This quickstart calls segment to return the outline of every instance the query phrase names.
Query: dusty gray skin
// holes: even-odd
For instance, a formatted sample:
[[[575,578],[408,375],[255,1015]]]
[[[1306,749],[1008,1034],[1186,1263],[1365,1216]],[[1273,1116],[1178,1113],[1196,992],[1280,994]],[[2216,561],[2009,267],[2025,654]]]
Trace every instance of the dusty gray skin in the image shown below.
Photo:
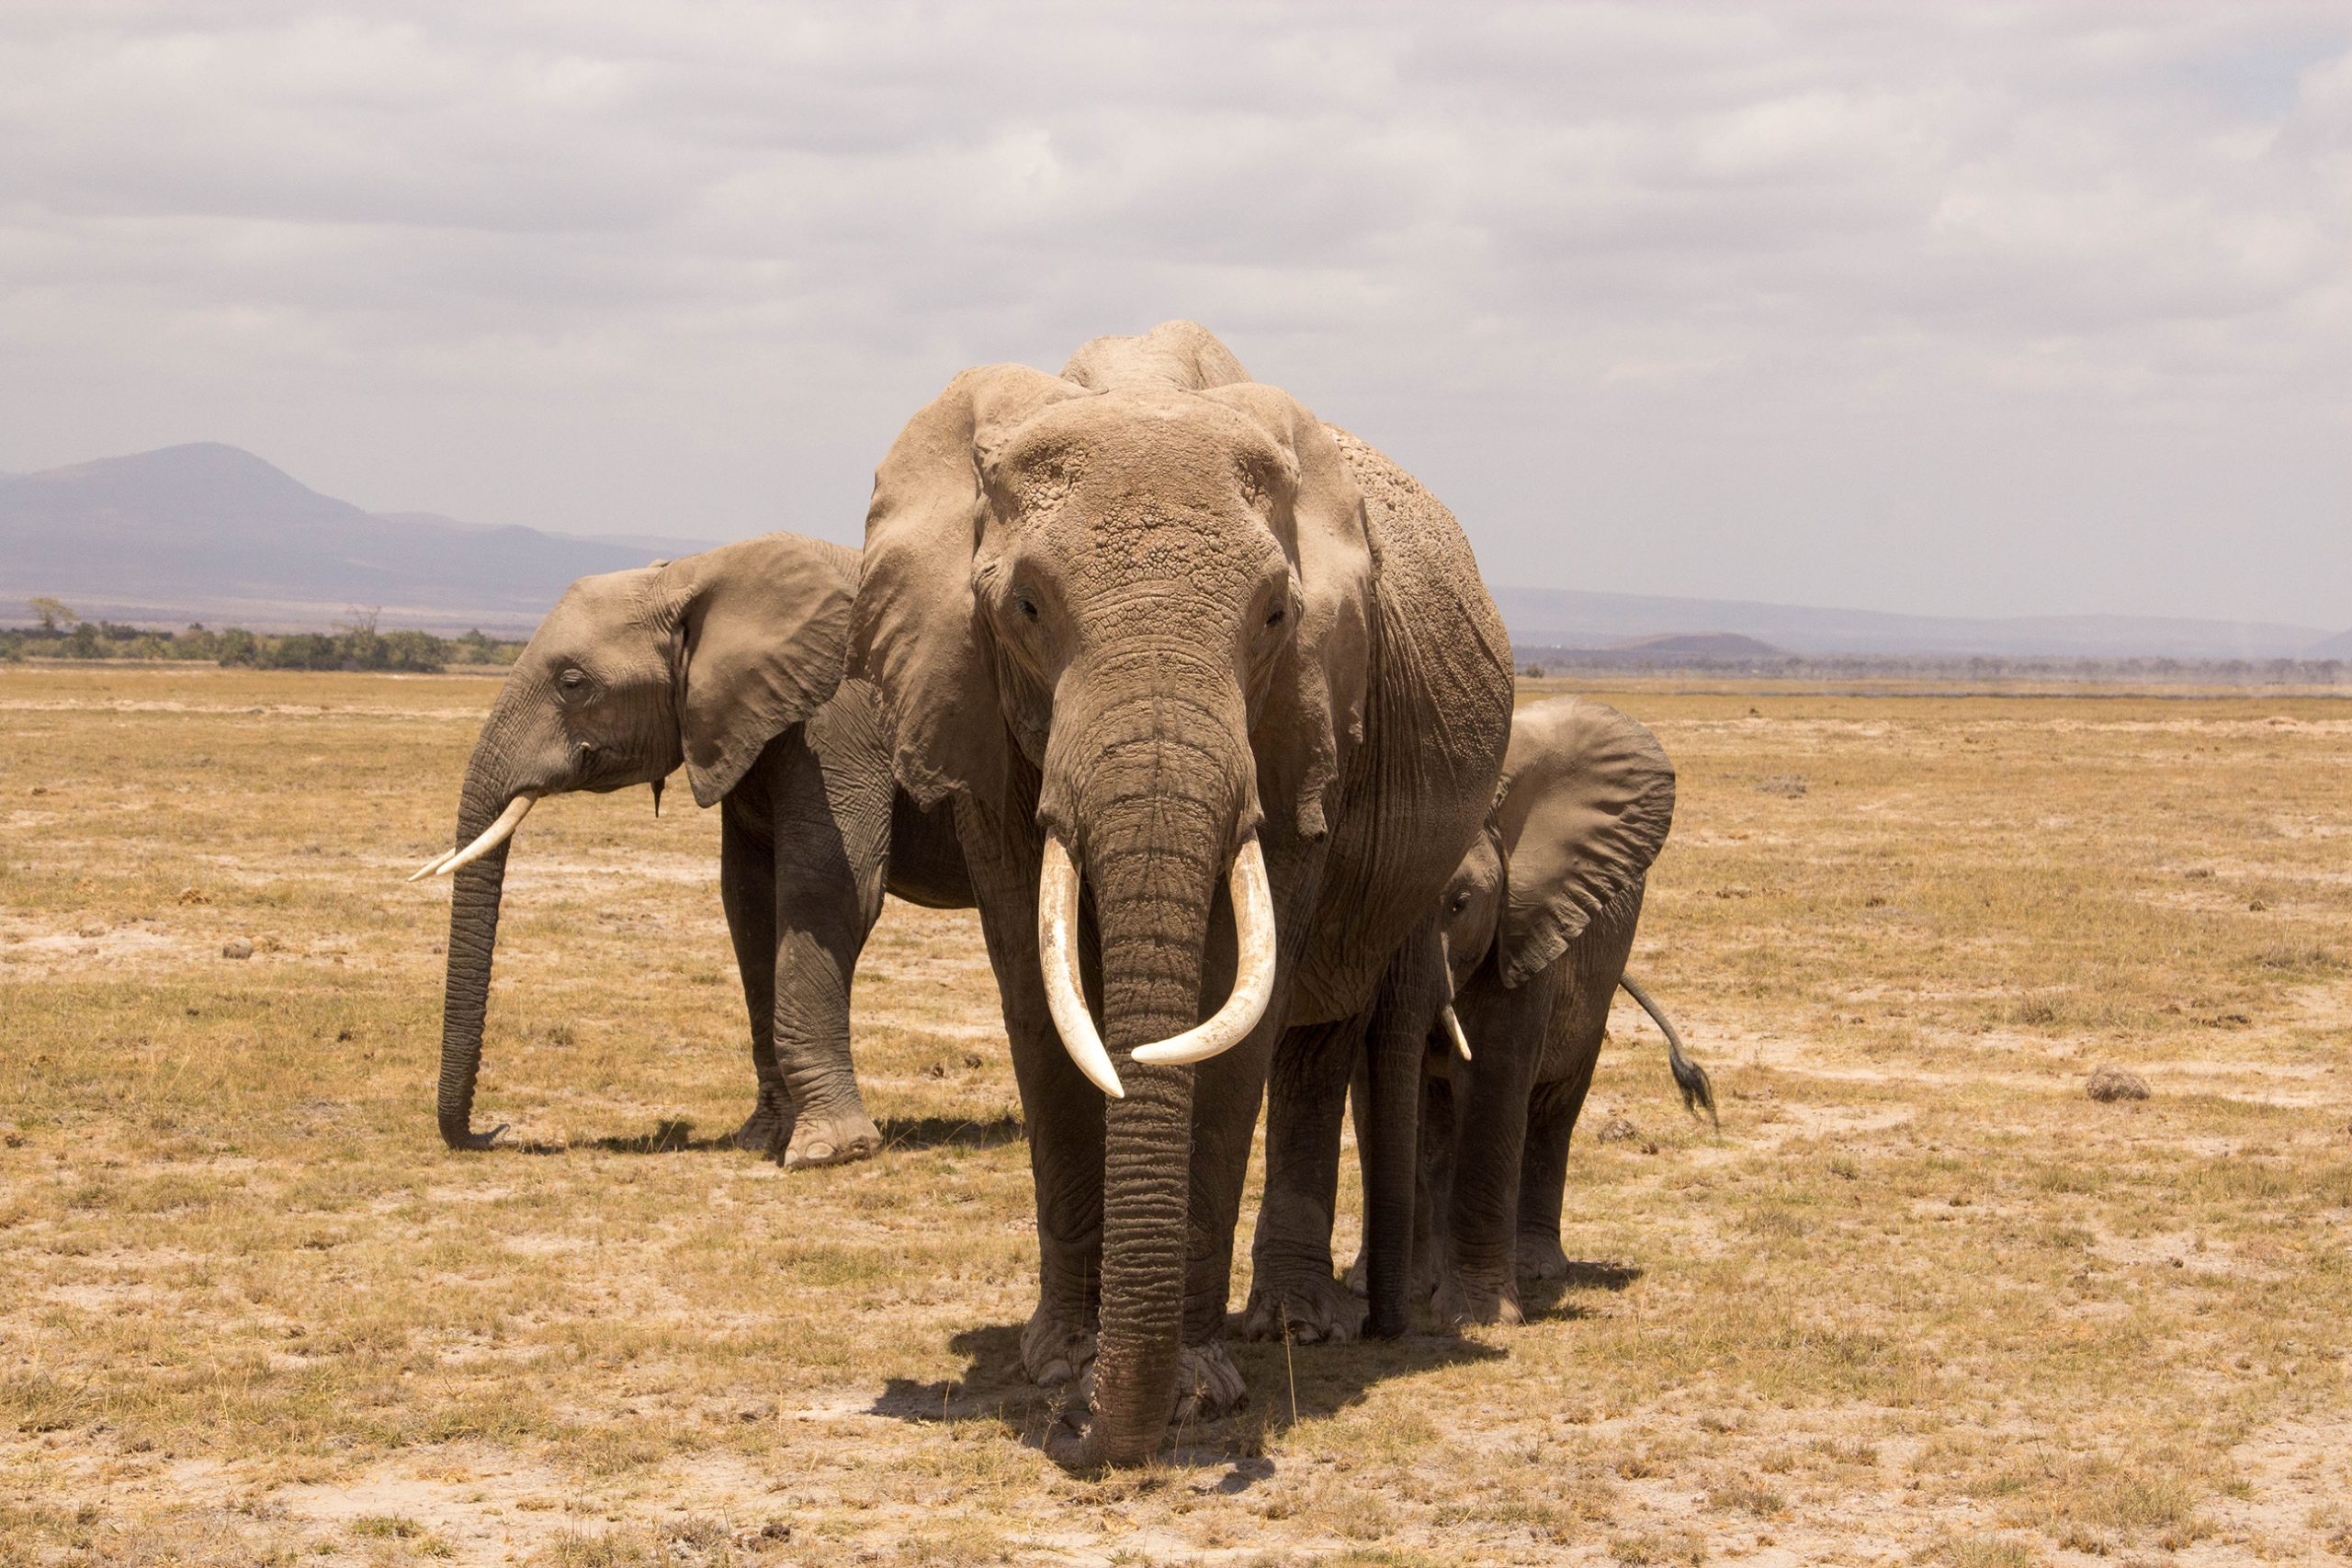
[[[918,903],[969,908],[970,895],[950,822],[923,813],[892,785],[888,747],[872,688],[842,679],[846,627],[859,565],[854,549],[779,533],[642,569],[582,579],[569,589],[520,656],[486,719],[467,770],[454,844],[462,851],[525,797],[654,785],[684,764],[698,804],[722,806],[721,891],[750,1019],[758,1102],[736,1141],[779,1154],[787,1166],[835,1164],[875,1152],[880,1136],[864,1106],[849,1053],[849,991],[855,963],[887,889]],[[509,839],[454,869],[438,1104],[439,1129],[451,1148],[486,1148],[498,1135],[470,1126]]]
[[[1221,1342],[1241,1184],[1268,1065],[1324,1025],[1366,1027],[1399,963],[1426,986],[1436,975],[1432,908],[1493,798],[1511,702],[1508,642],[1453,518],[1391,463],[1247,373],[1203,328],[1172,321],[1140,338],[1095,339],[1056,377],[1012,365],[967,371],[909,423],[876,472],[850,666],[882,693],[900,784],[922,803],[951,801],[997,976],[1031,1144],[1041,1256],[1041,1299],[1022,1340],[1030,1375],[1074,1389],[1052,1452],[1075,1468],[1148,1460],[1178,1411],[1212,1415],[1238,1401],[1241,1383]],[[1138,1061],[1136,1052],[1226,1012],[1238,978],[1258,976],[1250,943],[1236,944],[1231,888],[1254,839],[1266,872],[1272,969],[1263,1013],[1227,1050],[1194,1066]],[[1057,1031],[1039,920],[1061,897],[1046,874],[1065,852],[1084,882],[1076,955],[1104,1051],[1091,1068],[1124,1091],[1113,1100],[1080,1069],[1082,1029]],[[1384,1173],[1378,1194],[1392,1224],[1410,1224],[1410,1156]]]
[[[1518,1278],[1558,1279],[1567,1270],[1560,1225],[1567,1150],[1603,1043],[1612,993],[1623,986],[1668,1034],[1669,1066],[1687,1109],[1714,1113],[1713,1089],[1661,1010],[1624,968],[1637,929],[1647,874],[1671,827],[1675,773],[1647,728],[1603,704],[1567,696],[1520,708],[1493,818],[1447,885],[1442,908],[1442,932],[1467,1060],[1442,1026],[1430,1035],[1421,1191],[1409,1274],[1445,1322],[1519,1322]]]

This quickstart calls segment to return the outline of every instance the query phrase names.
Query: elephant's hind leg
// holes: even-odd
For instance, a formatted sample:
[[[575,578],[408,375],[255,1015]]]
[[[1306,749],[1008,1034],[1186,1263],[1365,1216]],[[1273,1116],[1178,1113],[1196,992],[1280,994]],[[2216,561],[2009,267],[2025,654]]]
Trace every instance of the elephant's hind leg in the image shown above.
[[[1555,1280],[1566,1278],[1568,1265],[1562,1240],[1563,1196],[1570,1139],[1589,1076],[1573,1087],[1558,1083],[1538,1085],[1532,1099],[1525,1145],[1522,1152],[1517,1211],[1516,1271],[1522,1280]]]
[[[788,1168],[844,1163],[878,1153],[882,1139],[864,1103],[850,1051],[850,1000],[854,967],[879,912],[888,847],[891,783],[879,747],[856,734],[861,716],[835,704],[771,744],[760,765],[769,771],[775,860],[775,944],[774,952],[775,1049],[796,1112],[782,1158]]]

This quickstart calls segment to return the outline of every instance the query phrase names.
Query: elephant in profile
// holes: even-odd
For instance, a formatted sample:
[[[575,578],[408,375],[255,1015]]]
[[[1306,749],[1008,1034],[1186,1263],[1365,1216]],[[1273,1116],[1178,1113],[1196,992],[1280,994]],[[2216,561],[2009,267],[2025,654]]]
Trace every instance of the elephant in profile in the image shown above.
[[[951,823],[922,810],[892,784],[889,747],[872,687],[843,678],[846,636],[859,566],[854,549],[779,532],[640,569],[583,578],[571,585],[517,659],[485,720],[465,774],[453,848],[415,874],[453,875],[437,1111],[441,1134],[451,1148],[486,1148],[497,1134],[470,1129],[510,836],[536,802],[550,795],[650,784],[658,806],[664,780],[683,764],[697,804],[722,807],[720,891],[749,1015],[758,1099],[736,1142],[779,1153],[787,1167],[836,1163],[875,1153],[881,1138],[864,1104],[849,1054],[849,997],[854,965],[887,891],[921,905],[968,908],[972,897]]]
[[[1567,1149],[1600,1055],[1613,993],[1622,987],[1665,1032],[1670,1068],[1687,1110],[1715,1112],[1710,1078],[1684,1055],[1679,1032],[1626,969],[1650,869],[1671,828],[1675,771],[1651,731],[1614,708],[1591,700],[1561,696],[1518,710],[1493,816],[1444,889],[1442,938],[1454,995],[1430,1039],[1411,1276],[1446,1322],[1519,1322],[1518,1276],[1556,1280],[1567,1271],[1560,1228]]]
[[[1041,1265],[1040,1301],[1021,1339],[1029,1375],[1074,1387],[1049,1450],[1076,1468],[1146,1461],[1178,1411],[1209,1416],[1238,1400],[1241,1383],[1222,1342],[1243,1176],[1270,1063],[1334,1031],[1419,1056],[1421,1036],[1402,1027],[1444,983],[1432,910],[1490,805],[1509,732],[1509,642],[1453,516],[1387,458],[1249,375],[1210,333],[1182,321],[1084,344],[1057,376],[1010,364],[965,371],[908,424],[877,468],[849,665],[880,692],[900,785],[921,804],[950,803],[997,978],[1031,1145]],[[1378,1183],[1388,1223],[1410,1225],[1410,1155]],[[1381,1109],[1409,1124],[1419,1096]]]

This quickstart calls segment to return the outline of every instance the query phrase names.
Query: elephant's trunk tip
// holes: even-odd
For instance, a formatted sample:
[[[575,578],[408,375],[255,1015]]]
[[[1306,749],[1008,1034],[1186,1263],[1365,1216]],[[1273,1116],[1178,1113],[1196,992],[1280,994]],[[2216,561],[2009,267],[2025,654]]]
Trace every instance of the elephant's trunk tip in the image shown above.
[[[493,1147],[501,1135],[508,1131],[511,1123],[501,1123],[485,1133],[475,1133],[464,1122],[452,1123],[445,1122],[441,1130],[445,1144],[451,1151],[467,1152],[485,1151]]]

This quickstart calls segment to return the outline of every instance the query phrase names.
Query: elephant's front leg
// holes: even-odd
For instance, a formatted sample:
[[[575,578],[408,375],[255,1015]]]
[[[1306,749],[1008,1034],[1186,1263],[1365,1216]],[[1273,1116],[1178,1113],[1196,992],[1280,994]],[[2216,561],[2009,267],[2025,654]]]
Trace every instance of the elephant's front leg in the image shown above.
[[[745,791],[740,789],[721,802],[721,897],[749,1017],[756,1091],[755,1109],[732,1137],[737,1146],[769,1153],[781,1147],[793,1130],[793,1105],[775,1049],[776,926],[773,847],[766,840],[764,825],[752,822]]]
[[[1072,1382],[1091,1366],[1100,1303],[1104,1132],[1102,1095],[1073,1066],[1050,1019],[1038,960],[1035,839],[1004,827],[984,807],[959,797],[956,820],[992,968],[996,976],[1032,1160],[1040,1260],[1040,1299],[1021,1337],[1023,1369],[1033,1381],[1050,1387]]]
[[[1546,987],[1540,977],[1463,1021],[1478,1046],[1474,1061],[1452,1063],[1455,1134],[1443,1259],[1434,1304],[1441,1321],[1451,1323],[1516,1323],[1521,1320],[1516,1288],[1517,1206],[1529,1102],[1542,1037]]]
[[[774,1034],[779,1066],[794,1106],[794,1119],[782,1156],[787,1168],[831,1165],[864,1158],[880,1150],[881,1135],[865,1106],[850,1050],[850,999],[855,964],[879,912],[888,854],[891,785],[878,746],[835,736],[840,720],[830,711],[773,742],[760,765],[769,770],[775,872]]]
[[[1339,1340],[1353,1338],[1362,1326],[1365,1307],[1335,1277],[1331,1249],[1342,1122],[1351,1071],[1360,1058],[1367,1019],[1363,1016],[1289,1031],[1275,1051],[1269,1076],[1266,1187],[1252,1248],[1253,1281],[1242,1325],[1245,1337],[1255,1339]]]

